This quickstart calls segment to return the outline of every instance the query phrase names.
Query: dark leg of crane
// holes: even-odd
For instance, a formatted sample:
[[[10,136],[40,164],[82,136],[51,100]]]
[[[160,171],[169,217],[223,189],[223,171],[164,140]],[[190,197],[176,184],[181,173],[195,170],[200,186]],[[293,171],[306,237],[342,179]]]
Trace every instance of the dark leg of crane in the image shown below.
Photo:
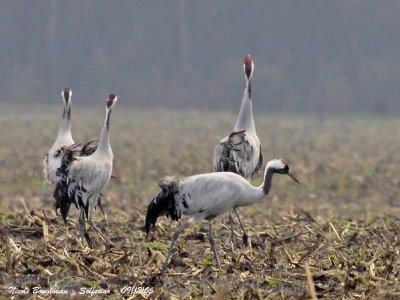
[[[212,224],[210,220],[209,223],[209,231],[208,235],[210,244],[216,261],[219,269],[221,269],[221,267],[219,259],[217,254],[215,242],[213,238],[212,231]]]
[[[237,242],[235,233],[234,228],[234,222],[232,214],[232,210],[229,210],[229,218],[231,230],[231,240],[233,244],[234,248],[237,248]]]
[[[88,222],[95,231],[108,243],[110,247],[114,247],[114,245],[101,231],[93,222],[92,218],[93,216],[93,210],[94,206],[92,204],[89,209],[89,211]]]
[[[107,221],[107,217],[103,210],[103,209],[100,203],[99,202],[99,207],[103,215],[104,220]]]
[[[179,236],[179,235],[191,224],[187,222],[179,229],[173,234],[169,251],[164,264],[161,270],[160,276],[163,276],[167,268],[169,259],[172,253],[175,243]]]
[[[83,208],[80,208],[79,226],[79,231],[80,229],[81,236],[83,236],[87,242],[90,248],[92,248],[92,242],[87,231],[86,232],[85,223],[85,213]]]
[[[108,226],[107,218],[106,214],[105,214],[103,209],[102,206],[102,201],[101,203],[103,196],[101,193],[98,199],[98,205],[103,215],[104,219],[107,223]]]
[[[242,239],[245,246],[249,245],[248,244],[248,236],[241,221],[237,212],[236,208],[233,208],[234,211],[236,215],[240,225],[242,229],[243,234]]]
[[[97,233],[108,243],[110,247],[114,247],[114,245],[110,240],[110,239],[105,236],[98,227],[94,224],[92,220],[90,220],[87,222],[91,225],[92,229],[93,227]]]

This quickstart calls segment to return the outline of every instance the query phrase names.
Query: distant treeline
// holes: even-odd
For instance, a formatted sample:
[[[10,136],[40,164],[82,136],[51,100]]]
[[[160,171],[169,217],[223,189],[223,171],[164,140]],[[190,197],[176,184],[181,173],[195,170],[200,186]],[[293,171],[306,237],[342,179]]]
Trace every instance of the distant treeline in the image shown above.
[[[114,1],[104,0],[92,1],[70,0],[6,0],[1,2],[0,19],[0,99],[14,102],[41,101],[50,102],[61,101],[59,93],[66,84],[73,89],[74,101],[88,104],[104,100],[110,91],[121,94],[121,101],[137,106],[187,107],[238,110],[244,83],[242,58],[250,52],[254,58],[255,68],[253,83],[253,96],[257,110],[320,112],[400,113],[400,1],[365,1],[361,0],[313,1],[267,1],[263,0],[243,1],[191,1],[181,0],[159,1]]]

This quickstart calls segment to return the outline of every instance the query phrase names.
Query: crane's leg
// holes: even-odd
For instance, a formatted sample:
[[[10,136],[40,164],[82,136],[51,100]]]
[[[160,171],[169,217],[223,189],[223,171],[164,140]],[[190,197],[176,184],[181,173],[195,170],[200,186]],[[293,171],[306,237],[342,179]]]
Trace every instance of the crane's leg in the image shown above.
[[[234,248],[237,248],[237,242],[235,233],[234,228],[234,222],[232,214],[232,210],[229,210],[229,218],[231,230],[231,240],[233,244]]]
[[[240,225],[242,229],[243,234],[242,239],[245,246],[249,245],[248,244],[248,236],[241,221],[237,212],[236,208],[233,208],[234,211],[236,215]]]
[[[103,197],[103,193],[102,195],[101,193],[98,199],[98,205],[103,215],[104,219],[107,223],[108,226],[107,218],[106,214],[105,214],[103,209],[102,206],[102,202],[101,202]]]
[[[173,234],[169,251],[164,264],[161,270],[160,276],[163,276],[167,268],[169,259],[172,253],[175,243],[179,236],[190,224],[189,222],[186,222],[184,225]]]
[[[209,230],[208,235],[210,244],[216,261],[219,269],[221,268],[220,262],[217,254],[215,242],[213,238],[212,231],[212,224],[210,220],[209,222]]]
[[[80,229],[81,236],[83,236],[87,242],[90,248],[92,248],[92,242],[87,231],[86,232],[85,223],[85,213],[83,208],[81,206],[80,210],[79,223],[78,221],[79,227],[79,231]]]
[[[54,207],[56,215],[57,217],[58,215],[58,209],[60,208],[60,204],[59,204],[60,202],[57,196],[59,191],[59,186],[60,185],[56,184],[55,189],[53,193],[53,197],[55,200]]]
[[[93,210],[94,206],[91,202],[89,205],[89,211],[88,222],[91,226],[109,245],[109,246],[114,247],[114,245],[101,231],[94,223],[92,219],[93,215]]]

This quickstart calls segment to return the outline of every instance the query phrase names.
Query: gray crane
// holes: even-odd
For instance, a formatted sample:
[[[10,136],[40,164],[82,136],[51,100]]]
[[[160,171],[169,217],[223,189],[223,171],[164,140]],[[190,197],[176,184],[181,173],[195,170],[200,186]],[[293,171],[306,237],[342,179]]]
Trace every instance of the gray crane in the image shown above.
[[[62,153],[63,147],[67,147],[73,145],[74,143],[71,132],[71,124],[70,120],[71,112],[71,108],[72,92],[70,88],[67,87],[62,90],[61,94],[64,103],[64,107],[60,124],[58,134],[54,143],[47,154],[44,160],[44,173],[46,178],[48,182],[54,185],[57,183],[58,179],[56,173],[61,164]]]
[[[102,192],[107,185],[111,177],[113,165],[113,154],[109,140],[109,126],[112,109],[118,100],[116,95],[110,94],[106,103],[106,111],[105,120],[101,132],[99,144],[96,150],[92,155],[80,157],[75,157],[72,150],[65,151],[61,165],[58,171],[60,178],[56,187],[60,196],[60,200],[62,206],[66,206],[72,203],[76,205],[80,210],[79,221],[79,229],[82,235],[86,240],[89,246],[92,247],[92,242],[86,230],[85,221],[87,220],[91,227],[95,229],[99,235],[111,245],[112,243],[97,227],[93,222],[93,210],[99,205],[101,209],[101,202]]]
[[[164,274],[175,243],[179,236],[190,224],[203,219],[207,220],[209,225],[208,237],[214,256],[219,268],[220,268],[220,262],[217,253],[212,233],[212,220],[219,215],[231,209],[239,207],[246,206],[259,202],[264,199],[271,189],[272,178],[275,173],[288,175],[299,184],[298,180],[290,170],[288,165],[283,159],[275,159],[268,162],[265,169],[264,177],[264,181],[259,187],[255,187],[240,175],[230,172],[218,172],[195,175],[179,181],[175,181],[172,177],[166,177],[160,183],[161,192],[152,200],[148,207],[146,218],[145,228],[148,235],[151,226],[155,227],[156,221],[159,216],[165,215],[173,220],[177,221],[181,218],[182,214],[188,215],[188,220],[173,234],[168,254],[165,262],[161,270],[161,276]]]
[[[57,172],[58,168],[61,166],[62,158],[66,150],[71,151],[77,156],[85,156],[90,155],[97,149],[97,140],[91,140],[82,146],[79,144],[75,144],[71,132],[71,123],[70,119],[71,115],[72,90],[67,87],[62,90],[61,95],[64,103],[64,107],[58,133],[54,143],[45,157],[44,161],[44,171],[45,177],[50,184],[56,185],[59,180],[59,176]],[[66,204],[68,202],[60,202],[60,198],[57,194],[59,189],[55,189],[55,193],[52,194],[56,201],[54,206],[56,213],[59,208],[63,217],[68,213],[69,205],[61,206],[62,203]],[[100,207],[104,215],[102,207]],[[66,220],[64,217],[64,221],[66,224]]]
[[[263,162],[263,157],[261,151],[261,144],[257,135],[252,111],[251,84],[250,80],[253,74],[254,68],[254,63],[250,55],[244,57],[244,70],[246,83],[239,114],[235,125],[232,132],[226,137],[221,140],[215,145],[214,156],[213,172],[232,172],[240,175],[249,181],[261,171]],[[229,210],[229,217],[231,228],[231,235],[232,241],[236,248],[236,239],[234,231],[234,223],[231,210]],[[243,243],[247,245],[248,236],[240,219],[236,209],[233,208],[243,232]]]

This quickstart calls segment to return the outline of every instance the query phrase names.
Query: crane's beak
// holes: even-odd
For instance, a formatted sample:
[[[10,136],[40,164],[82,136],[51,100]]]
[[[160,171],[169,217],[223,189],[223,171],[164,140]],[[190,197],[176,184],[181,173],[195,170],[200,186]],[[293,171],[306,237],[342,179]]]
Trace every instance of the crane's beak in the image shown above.
[[[286,174],[293,179],[296,183],[300,184],[300,182],[294,174],[290,171]]]

